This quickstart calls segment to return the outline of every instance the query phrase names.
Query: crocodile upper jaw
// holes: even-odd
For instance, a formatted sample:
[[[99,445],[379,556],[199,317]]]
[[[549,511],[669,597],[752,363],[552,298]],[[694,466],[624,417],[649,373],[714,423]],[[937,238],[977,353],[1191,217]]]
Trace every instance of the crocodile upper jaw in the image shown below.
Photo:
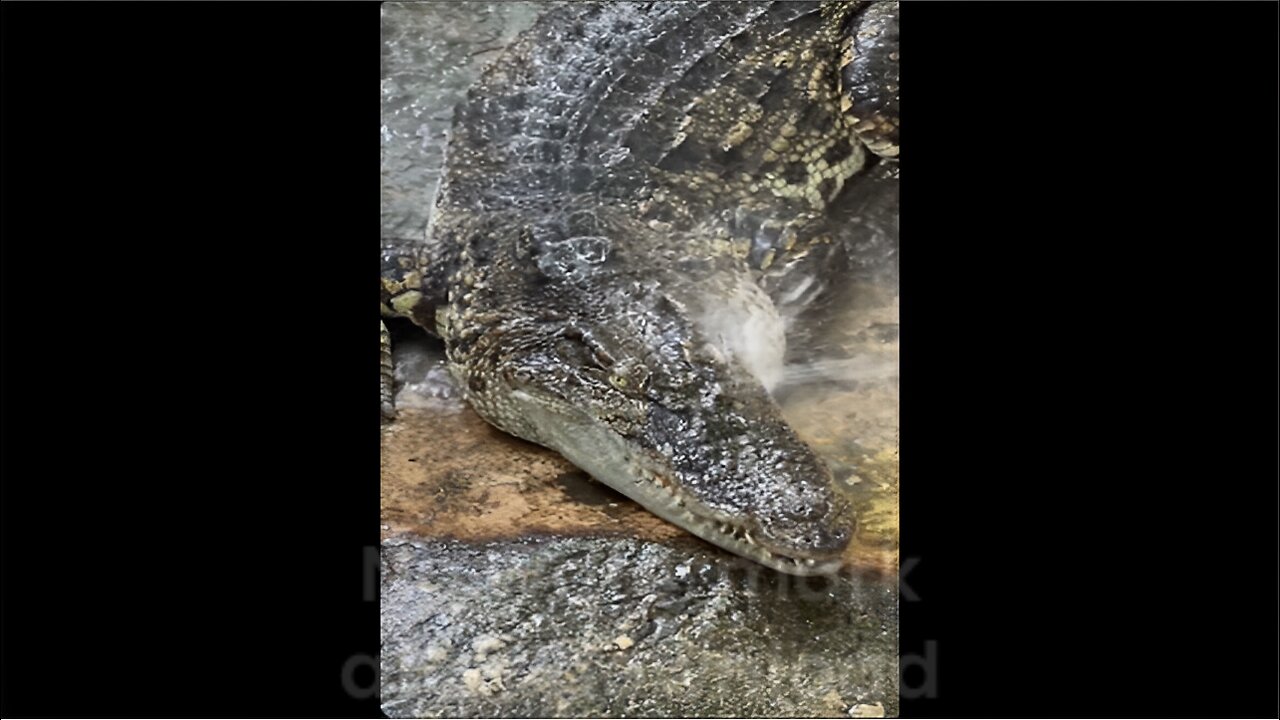
[[[741,513],[731,516],[711,509],[682,487],[675,474],[662,467],[659,459],[585,413],[564,410],[560,405],[554,410],[527,391],[515,390],[511,397],[524,405],[527,416],[537,422],[542,441],[599,481],[637,502],[651,512],[701,538],[736,554],[783,573],[805,576],[835,573],[843,565],[839,552],[802,552],[785,550],[769,542],[754,519]]]

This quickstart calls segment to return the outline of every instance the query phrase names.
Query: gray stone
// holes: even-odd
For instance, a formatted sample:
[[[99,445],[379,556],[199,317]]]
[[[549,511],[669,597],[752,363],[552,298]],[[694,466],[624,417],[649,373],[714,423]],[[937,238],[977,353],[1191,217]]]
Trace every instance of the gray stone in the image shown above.
[[[696,543],[670,545],[631,538],[539,537],[488,542],[401,539],[387,539],[383,546],[382,623],[382,703],[391,717],[722,716],[846,716],[855,705],[881,703],[892,716],[897,710],[896,593],[891,585],[854,578],[797,578],[778,574]]]

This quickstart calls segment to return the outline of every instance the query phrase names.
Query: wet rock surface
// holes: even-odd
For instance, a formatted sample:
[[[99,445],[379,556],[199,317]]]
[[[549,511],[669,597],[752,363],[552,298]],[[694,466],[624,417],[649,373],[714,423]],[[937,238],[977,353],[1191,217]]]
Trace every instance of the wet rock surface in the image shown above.
[[[895,713],[897,690],[896,592],[880,584],[828,578],[800,579],[779,575],[744,561],[735,563],[688,542],[667,544],[631,538],[598,538],[530,535],[519,540],[468,542],[399,538],[384,541],[382,693],[384,711],[391,716],[455,717],[468,716],[801,716],[846,717],[853,706],[878,703]]]

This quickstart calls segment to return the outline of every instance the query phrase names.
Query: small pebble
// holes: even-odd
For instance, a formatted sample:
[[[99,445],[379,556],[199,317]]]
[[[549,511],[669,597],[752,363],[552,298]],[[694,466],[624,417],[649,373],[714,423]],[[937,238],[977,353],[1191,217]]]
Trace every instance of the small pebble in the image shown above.
[[[849,711],[849,716],[853,718],[880,718],[885,717],[885,710],[882,703],[878,702],[872,704],[857,704],[851,707]]]
[[[475,668],[471,668],[464,671],[462,675],[462,679],[466,687],[473,692],[478,692],[483,682],[480,671]]]

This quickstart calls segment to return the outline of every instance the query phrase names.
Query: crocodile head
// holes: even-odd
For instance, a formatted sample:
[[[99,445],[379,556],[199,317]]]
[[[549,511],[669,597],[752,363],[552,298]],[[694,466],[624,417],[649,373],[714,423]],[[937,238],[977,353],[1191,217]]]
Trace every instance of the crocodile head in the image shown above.
[[[554,449],[576,465],[659,516],[723,548],[788,574],[811,575],[835,571],[852,535],[853,517],[848,502],[835,486],[829,469],[786,423],[764,386],[744,365],[708,338],[683,306],[653,286],[646,288],[636,283],[624,292],[602,293],[595,304],[565,300],[522,313],[509,314],[472,347],[465,365],[456,366],[474,408],[490,422],[513,434]]]

